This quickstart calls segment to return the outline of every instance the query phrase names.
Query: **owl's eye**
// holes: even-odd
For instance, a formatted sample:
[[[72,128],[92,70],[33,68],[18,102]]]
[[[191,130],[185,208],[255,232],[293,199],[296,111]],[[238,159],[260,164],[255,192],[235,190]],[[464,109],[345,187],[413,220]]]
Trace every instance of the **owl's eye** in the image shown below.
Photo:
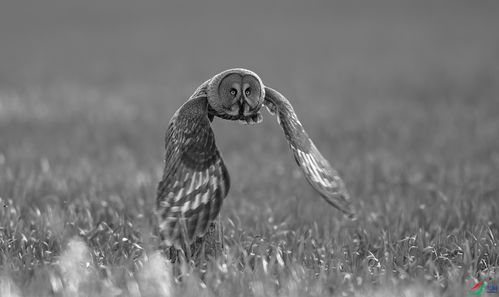
[[[230,89],[230,93],[232,96],[236,96],[237,92],[238,91],[234,88],[232,88]]]
[[[245,91],[245,95],[248,96],[251,94],[251,89],[249,88],[248,87]]]

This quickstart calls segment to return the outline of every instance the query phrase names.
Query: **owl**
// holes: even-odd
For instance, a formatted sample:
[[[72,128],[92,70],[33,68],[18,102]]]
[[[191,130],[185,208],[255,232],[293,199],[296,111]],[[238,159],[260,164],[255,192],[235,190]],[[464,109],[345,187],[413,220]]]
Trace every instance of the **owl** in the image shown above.
[[[170,120],[166,134],[165,152],[165,163],[163,176],[158,186],[156,212],[158,219],[160,236],[163,245],[180,249],[205,235],[210,225],[217,218],[223,202],[229,191],[230,185],[230,177],[221,155],[217,147],[211,124],[215,117],[247,124],[255,124],[262,121],[261,109],[264,105],[271,114],[275,114],[288,142],[296,162],[313,188],[330,204],[351,218],[355,214],[349,202],[349,195],[341,178],[319,151],[307,134],[289,102],[281,93],[264,85],[258,75],[249,70],[237,68],[221,72],[199,86],[194,93],[176,112]]]

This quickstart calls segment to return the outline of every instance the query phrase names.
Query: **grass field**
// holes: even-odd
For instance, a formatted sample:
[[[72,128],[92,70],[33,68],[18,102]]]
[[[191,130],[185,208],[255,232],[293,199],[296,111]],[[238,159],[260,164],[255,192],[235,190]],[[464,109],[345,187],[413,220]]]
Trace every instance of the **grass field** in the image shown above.
[[[169,4],[159,1],[136,2],[130,1],[85,2],[71,1],[8,1],[0,11],[0,207],[0,296],[445,296],[467,296],[477,281],[499,280],[499,94],[499,6],[494,1],[392,2],[268,2],[229,2],[217,4]],[[343,176],[360,215],[354,223],[343,218],[311,189],[296,166],[276,120],[267,113],[262,124],[250,127],[216,119],[213,127],[233,184],[220,214],[225,238],[225,257],[212,261],[205,272],[182,266],[183,282],[178,282],[158,253],[153,210],[157,182],[161,177],[165,128],[171,116],[200,83],[224,69],[243,66],[258,73],[265,84],[287,95],[312,139]]]

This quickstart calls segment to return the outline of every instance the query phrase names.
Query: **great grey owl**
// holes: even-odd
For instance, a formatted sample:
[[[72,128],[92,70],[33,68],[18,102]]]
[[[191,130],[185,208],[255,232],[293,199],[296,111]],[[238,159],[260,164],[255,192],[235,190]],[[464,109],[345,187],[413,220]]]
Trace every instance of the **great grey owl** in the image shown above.
[[[318,150],[300,123],[290,103],[282,94],[264,85],[258,75],[246,69],[236,68],[221,72],[199,86],[192,96],[177,110],[170,121],[166,134],[166,148],[164,174],[157,190],[157,213],[162,244],[180,249],[182,245],[192,243],[197,237],[203,237],[211,223],[217,218],[223,202],[229,191],[230,185],[229,175],[215,143],[215,138],[210,124],[215,116],[227,120],[237,120],[244,123],[258,123],[263,119],[259,111],[264,104],[272,114],[277,114],[277,119],[282,128],[297,163],[302,169],[307,180],[318,193],[330,204],[349,216],[354,216],[349,200],[349,195],[342,180]]]

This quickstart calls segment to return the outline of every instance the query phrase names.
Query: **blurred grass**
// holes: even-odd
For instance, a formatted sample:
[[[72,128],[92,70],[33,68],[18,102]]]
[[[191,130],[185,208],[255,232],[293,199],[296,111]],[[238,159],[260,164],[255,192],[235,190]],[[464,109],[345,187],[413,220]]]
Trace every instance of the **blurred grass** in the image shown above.
[[[0,264],[2,268],[0,291],[11,296],[162,296],[175,295],[232,296],[391,296],[423,294],[430,296],[461,296],[477,281],[493,277],[498,265],[499,157],[499,38],[493,29],[497,27],[499,11],[496,2],[401,2],[379,1],[372,4],[349,2],[231,2],[210,4],[116,1],[93,3],[75,1],[7,2],[0,11],[0,204]],[[323,153],[343,174],[361,215],[357,222],[344,221],[338,212],[326,206],[301,177],[275,119],[267,115],[261,125],[248,127],[218,120],[213,123],[217,141],[232,178],[231,191],[222,211],[227,257],[211,263],[202,283],[192,270],[183,285],[175,283],[156,258],[152,210],[163,157],[163,135],[169,118],[199,84],[220,70],[242,66],[258,72],[265,83],[289,97],[305,127]]]

